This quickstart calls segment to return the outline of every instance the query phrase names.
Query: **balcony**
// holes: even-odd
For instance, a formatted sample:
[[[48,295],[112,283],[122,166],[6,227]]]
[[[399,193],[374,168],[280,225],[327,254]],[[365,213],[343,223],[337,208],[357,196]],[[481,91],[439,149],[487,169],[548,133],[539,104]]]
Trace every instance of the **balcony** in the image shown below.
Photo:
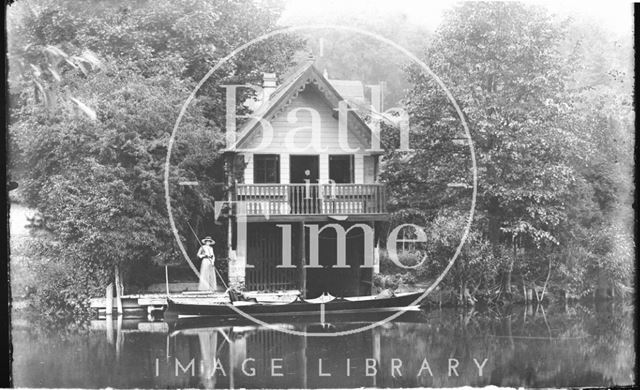
[[[270,220],[287,221],[311,221],[338,220],[363,221],[382,220],[387,219],[385,186],[381,184],[237,184],[234,201],[242,201],[246,210],[248,221]],[[235,211],[240,214],[241,210]]]

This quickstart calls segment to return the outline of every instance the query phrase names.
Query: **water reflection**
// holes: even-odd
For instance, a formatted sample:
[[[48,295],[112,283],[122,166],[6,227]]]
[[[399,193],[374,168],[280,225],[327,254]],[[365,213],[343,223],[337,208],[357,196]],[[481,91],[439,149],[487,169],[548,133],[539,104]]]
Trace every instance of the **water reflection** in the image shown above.
[[[127,321],[95,322],[89,334],[64,337],[60,335],[36,336],[27,329],[13,331],[15,385],[30,387],[153,387],[248,388],[381,387],[518,386],[535,387],[602,386],[633,383],[634,341],[631,308],[611,305],[604,307],[571,307],[567,308],[517,307],[507,311],[474,311],[442,310],[425,313],[412,313],[384,326],[347,336],[322,338],[297,336],[239,321],[223,322],[200,319],[173,323]],[[352,318],[345,322],[332,321],[328,324],[306,323],[292,317],[279,325],[285,329],[314,332],[333,332],[358,328],[377,319],[373,318]]]

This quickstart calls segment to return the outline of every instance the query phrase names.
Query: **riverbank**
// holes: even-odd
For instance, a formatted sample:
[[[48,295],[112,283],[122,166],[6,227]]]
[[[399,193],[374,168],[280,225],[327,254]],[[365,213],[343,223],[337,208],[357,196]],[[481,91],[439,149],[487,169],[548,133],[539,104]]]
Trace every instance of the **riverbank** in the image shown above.
[[[603,288],[595,293],[580,296],[571,294],[559,289],[545,290],[541,288],[524,290],[528,292],[518,291],[514,285],[511,293],[505,293],[499,290],[486,291],[486,290],[474,291],[473,295],[467,291],[462,294],[456,289],[442,287],[442,282],[424,300],[422,306],[429,308],[458,308],[473,307],[492,308],[516,305],[564,305],[579,304],[588,305],[604,303],[619,303],[630,302],[634,298],[628,293],[611,293],[612,289]],[[390,288],[397,292],[408,292],[428,289],[431,285],[427,283],[399,285],[378,283],[375,287],[379,290]],[[378,280],[386,276],[382,275]]]

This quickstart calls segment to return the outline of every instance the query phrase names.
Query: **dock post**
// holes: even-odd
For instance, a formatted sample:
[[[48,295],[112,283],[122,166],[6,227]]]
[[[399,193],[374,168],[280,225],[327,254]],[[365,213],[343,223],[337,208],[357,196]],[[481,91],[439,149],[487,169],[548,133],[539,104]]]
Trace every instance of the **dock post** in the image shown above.
[[[109,317],[107,320],[110,320],[113,313],[113,283],[111,283],[106,287],[105,306],[106,307],[105,312],[106,316]]]
[[[530,288],[527,290],[527,294],[525,298],[527,302],[533,302],[533,296],[534,290]],[[536,296],[537,298],[537,293]]]
[[[122,303],[121,297],[122,291],[122,282],[120,276],[119,267],[117,264],[115,267],[115,279],[116,299],[117,314],[122,316],[123,312]]]

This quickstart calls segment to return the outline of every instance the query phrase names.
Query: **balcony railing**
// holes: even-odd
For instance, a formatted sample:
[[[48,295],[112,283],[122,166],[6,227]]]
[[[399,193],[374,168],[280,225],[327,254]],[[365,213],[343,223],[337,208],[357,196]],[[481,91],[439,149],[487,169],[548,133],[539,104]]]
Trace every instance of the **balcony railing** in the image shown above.
[[[365,214],[386,214],[386,206],[385,187],[381,184],[237,184],[235,195],[235,201],[243,201],[246,208],[246,215],[342,215]]]

